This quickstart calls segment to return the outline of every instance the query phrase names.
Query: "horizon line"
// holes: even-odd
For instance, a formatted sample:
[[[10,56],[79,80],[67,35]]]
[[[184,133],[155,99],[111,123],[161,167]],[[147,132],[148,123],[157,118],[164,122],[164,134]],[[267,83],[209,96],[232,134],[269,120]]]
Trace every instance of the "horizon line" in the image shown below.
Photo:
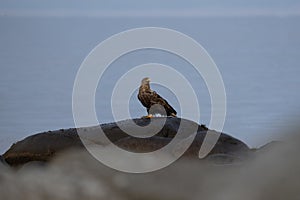
[[[122,11],[110,10],[112,11],[95,10],[91,11],[65,10],[50,10],[46,11],[26,10],[0,10],[0,16],[23,17],[79,17],[102,18],[110,18],[129,17],[127,18],[138,17],[156,18],[165,17],[176,18],[180,17],[184,18],[201,17],[251,17],[260,16],[281,17],[296,16],[300,16],[300,11],[296,10],[290,11],[275,10],[271,10],[263,9],[265,10],[255,9],[245,9],[243,10],[216,10],[212,11],[202,10],[182,10],[184,11],[176,10],[169,10],[143,11],[145,10],[138,11],[134,10]]]

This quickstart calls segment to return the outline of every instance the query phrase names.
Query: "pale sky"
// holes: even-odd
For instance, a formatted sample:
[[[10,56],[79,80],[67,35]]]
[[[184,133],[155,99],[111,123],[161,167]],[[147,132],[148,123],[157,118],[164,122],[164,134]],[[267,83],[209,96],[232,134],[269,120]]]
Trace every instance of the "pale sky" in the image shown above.
[[[142,0],[0,0],[0,14],[3,15],[30,16],[118,16],[149,16],[153,17],[168,16],[188,16],[231,15],[277,15],[281,16],[290,15],[300,15],[300,0],[191,0],[187,1],[179,0],[150,0],[146,1]]]

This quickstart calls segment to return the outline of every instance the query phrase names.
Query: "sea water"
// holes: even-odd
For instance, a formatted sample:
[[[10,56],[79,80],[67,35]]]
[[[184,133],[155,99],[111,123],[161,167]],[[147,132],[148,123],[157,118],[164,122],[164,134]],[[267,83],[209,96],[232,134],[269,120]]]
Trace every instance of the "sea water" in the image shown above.
[[[224,82],[227,98],[227,112],[225,124],[223,131],[242,140],[251,147],[258,147],[270,141],[285,135],[283,130],[289,127],[289,122],[299,117],[300,105],[299,80],[300,68],[300,17],[224,17],[180,18],[87,18],[73,17],[68,18],[58,17],[16,17],[0,16],[0,152],[7,150],[12,143],[32,134],[44,131],[71,127],[75,127],[72,112],[72,90],[77,71],[85,58],[94,47],[107,38],[122,31],[134,28],[150,26],[170,28],[181,32],[193,38],[205,48],[217,65]],[[99,123],[110,122],[114,120],[111,111],[111,95],[115,84],[122,75],[135,66],[146,63],[159,63],[171,66],[182,73],[192,84],[198,98],[201,117],[198,122],[209,126],[211,108],[210,97],[203,79],[195,72],[190,64],[171,53],[148,49],[130,53],[121,57],[110,66],[99,83],[96,95],[95,107],[97,112]],[[151,86],[176,109],[181,117],[179,104],[175,94],[157,84]],[[130,115],[134,118],[143,116],[147,113],[136,97],[136,90],[129,100]],[[181,87],[181,82],[171,83],[176,87]],[[128,106],[125,102],[119,100],[120,106]],[[195,108],[186,108],[192,112]],[[170,78],[166,73],[166,79]],[[136,83],[137,89],[140,83]]]

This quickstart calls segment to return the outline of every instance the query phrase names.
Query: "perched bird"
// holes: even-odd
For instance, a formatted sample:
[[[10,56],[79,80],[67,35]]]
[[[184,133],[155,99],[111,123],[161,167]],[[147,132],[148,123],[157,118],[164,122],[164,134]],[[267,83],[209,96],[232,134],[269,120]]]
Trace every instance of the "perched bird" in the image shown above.
[[[168,102],[158,94],[154,91],[150,89],[150,80],[149,78],[146,78],[142,79],[141,84],[139,88],[138,98],[144,107],[146,107],[148,115],[147,114],[146,118],[152,118],[154,114],[155,115],[158,114],[167,116],[171,116],[176,117],[177,112],[175,110],[172,106],[170,106]]]

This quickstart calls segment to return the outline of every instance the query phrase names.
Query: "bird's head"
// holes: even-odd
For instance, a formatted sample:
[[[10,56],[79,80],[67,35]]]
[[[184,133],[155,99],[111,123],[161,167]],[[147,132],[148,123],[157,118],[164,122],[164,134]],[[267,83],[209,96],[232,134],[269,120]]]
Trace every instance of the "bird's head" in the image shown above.
[[[141,84],[144,85],[149,85],[150,81],[150,78],[146,77],[147,78],[143,78]]]

